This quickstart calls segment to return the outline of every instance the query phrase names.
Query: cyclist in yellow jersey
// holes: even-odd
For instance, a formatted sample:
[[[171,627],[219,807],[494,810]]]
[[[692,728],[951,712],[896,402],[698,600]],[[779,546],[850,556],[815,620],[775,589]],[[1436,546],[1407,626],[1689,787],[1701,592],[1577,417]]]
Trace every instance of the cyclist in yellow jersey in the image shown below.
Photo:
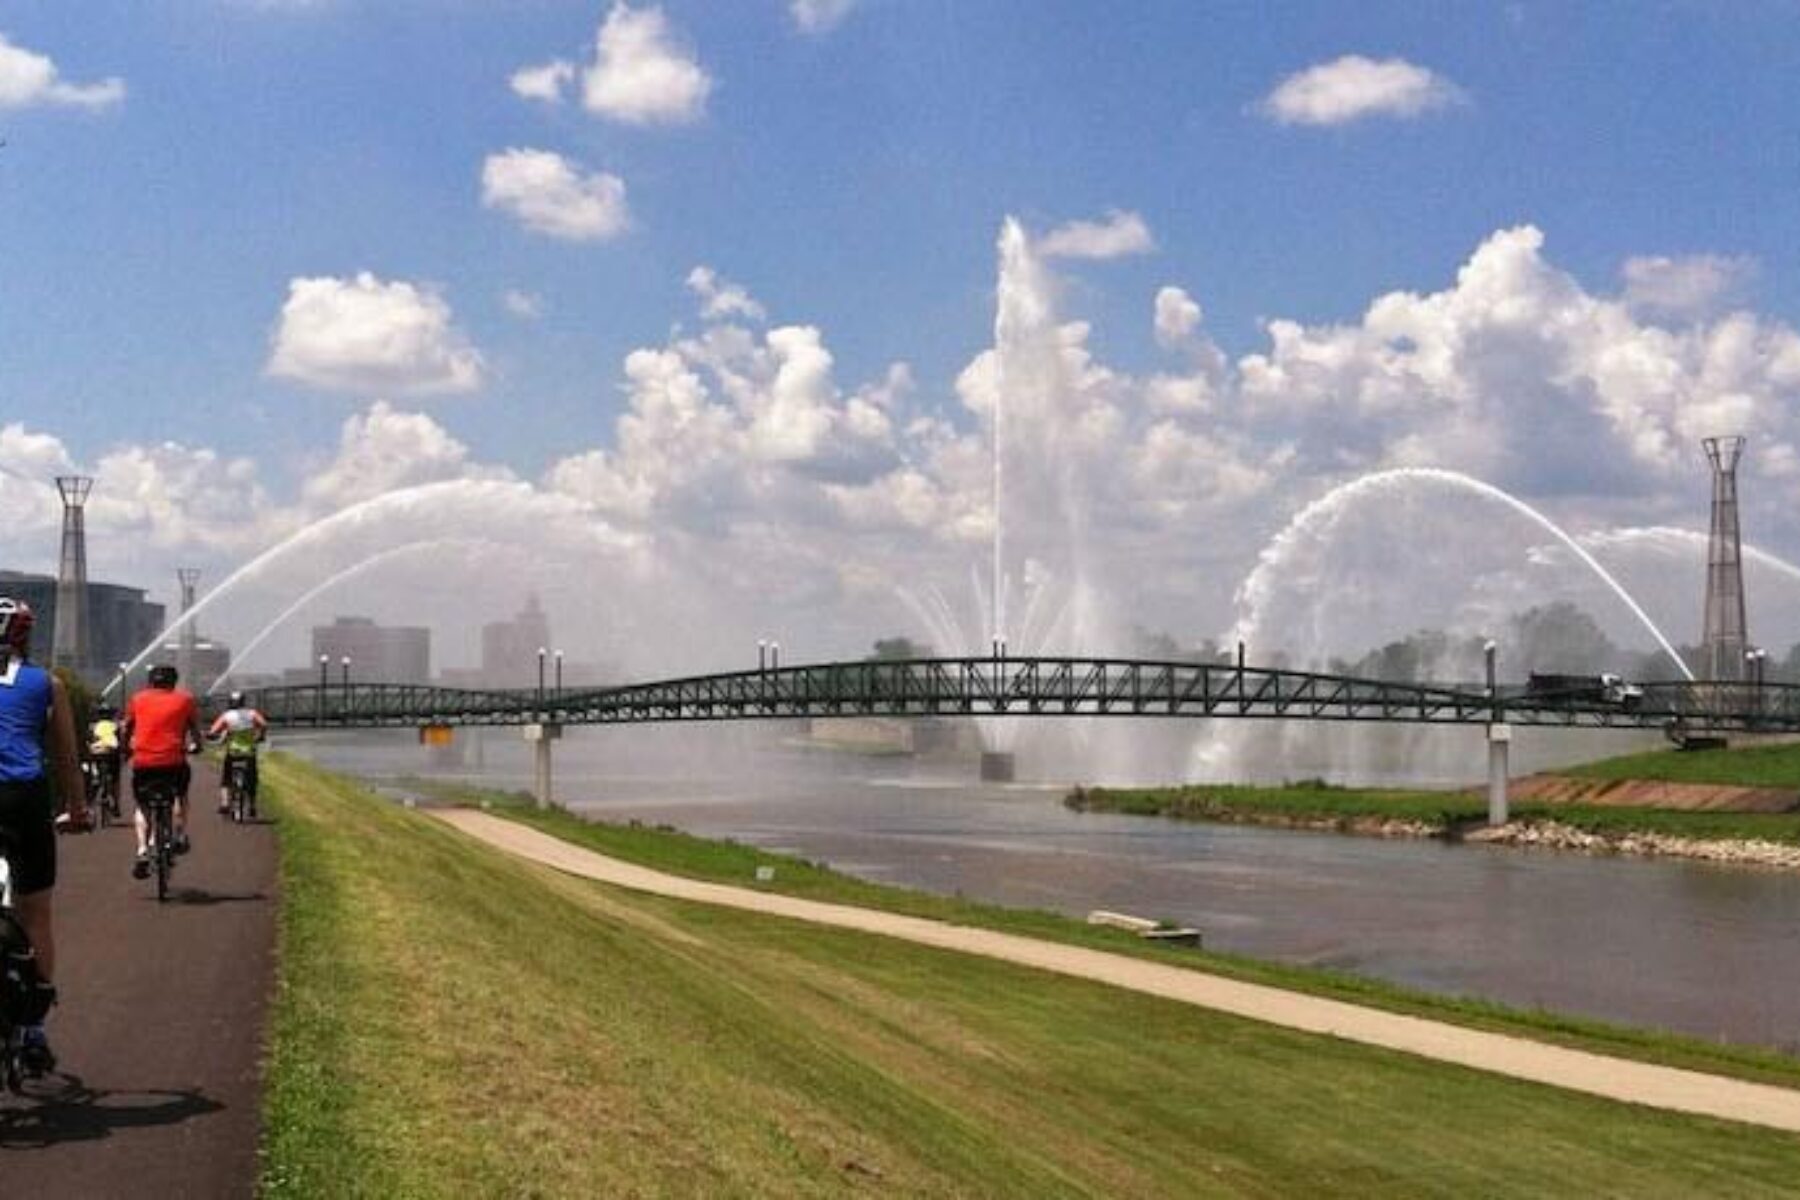
[[[113,815],[117,816],[121,759],[121,739],[116,710],[109,705],[101,704],[95,708],[88,730],[86,756],[95,771],[96,793],[91,799],[99,799]]]
[[[257,745],[267,737],[268,723],[260,712],[246,703],[243,692],[232,692],[228,699],[229,707],[215,719],[208,732],[209,739],[223,740],[226,763],[221,775],[219,812],[226,815],[230,810],[230,774],[235,763],[244,771],[244,784],[251,812],[254,813],[257,790]]]

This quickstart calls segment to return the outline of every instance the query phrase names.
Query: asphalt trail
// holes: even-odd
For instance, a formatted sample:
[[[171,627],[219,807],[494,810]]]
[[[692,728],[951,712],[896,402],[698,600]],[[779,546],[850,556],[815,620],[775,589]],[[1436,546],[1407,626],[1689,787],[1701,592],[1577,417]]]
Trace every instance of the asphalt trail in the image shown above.
[[[61,838],[56,913],[62,1002],[50,1017],[51,1040],[60,1060],[57,1075],[28,1087],[27,1096],[0,1096],[0,1190],[10,1197],[252,1197],[257,1179],[263,1037],[273,977],[277,871],[276,834],[270,825],[233,826],[216,815],[216,772],[196,761],[191,853],[177,862],[169,903],[157,903],[153,882],[130,878],[133,838],[127,827]]]

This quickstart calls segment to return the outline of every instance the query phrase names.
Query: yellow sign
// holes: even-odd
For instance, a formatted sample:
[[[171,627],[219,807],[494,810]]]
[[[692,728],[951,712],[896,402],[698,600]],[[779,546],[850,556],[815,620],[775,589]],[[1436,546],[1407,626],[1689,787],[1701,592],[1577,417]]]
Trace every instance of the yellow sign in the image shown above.
[[[422,745],[434,747],[448,746],[452,744],[454,731],[452,726],[444,724],[433,724],[420,727],[419,732],[419,740]]]

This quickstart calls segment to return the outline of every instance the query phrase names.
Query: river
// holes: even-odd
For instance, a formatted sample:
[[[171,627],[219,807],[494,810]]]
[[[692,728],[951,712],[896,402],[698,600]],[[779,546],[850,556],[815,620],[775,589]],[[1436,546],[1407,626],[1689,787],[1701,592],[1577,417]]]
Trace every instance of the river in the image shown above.
[[[968,764],[857,756],[802,748],[743,727],[574,731],[557,748],[557,793],[564,804],[601,818],[657,823],[797,854],[864,878],[1011,906],[1047,909],[1079,917],[1100,907],[1197,926],[1211,949],[1359,973],[1438,993],[1474,997],[1800,1052],[1800,873],[1413,840],[1391,840],[1073,812],[1062,806],[1063,786],[976,784]],[[284,746],[333,768],[376,779],[427,772],[503,788],[529,787],[531,759],[517,735],[491,731],[462,765],[430,768],[410,734],[284,740]]]

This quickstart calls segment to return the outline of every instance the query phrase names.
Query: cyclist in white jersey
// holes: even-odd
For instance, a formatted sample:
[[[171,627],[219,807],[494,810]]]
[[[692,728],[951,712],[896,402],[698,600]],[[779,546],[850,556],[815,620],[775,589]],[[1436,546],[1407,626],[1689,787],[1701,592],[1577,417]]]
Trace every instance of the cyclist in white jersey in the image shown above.
[[[247,704],[243,692],[233,691],[228,698],[229,707],[215,719],[208,732],[209,739],[223,740],[227,767],[221,774],[219,812],[226,815],[230,807],[230,766],[233,760],[243,760],[245,786],[251,810],[254,811],[257,792],[257,745],[267,737],[268,722],[259,711]]]

